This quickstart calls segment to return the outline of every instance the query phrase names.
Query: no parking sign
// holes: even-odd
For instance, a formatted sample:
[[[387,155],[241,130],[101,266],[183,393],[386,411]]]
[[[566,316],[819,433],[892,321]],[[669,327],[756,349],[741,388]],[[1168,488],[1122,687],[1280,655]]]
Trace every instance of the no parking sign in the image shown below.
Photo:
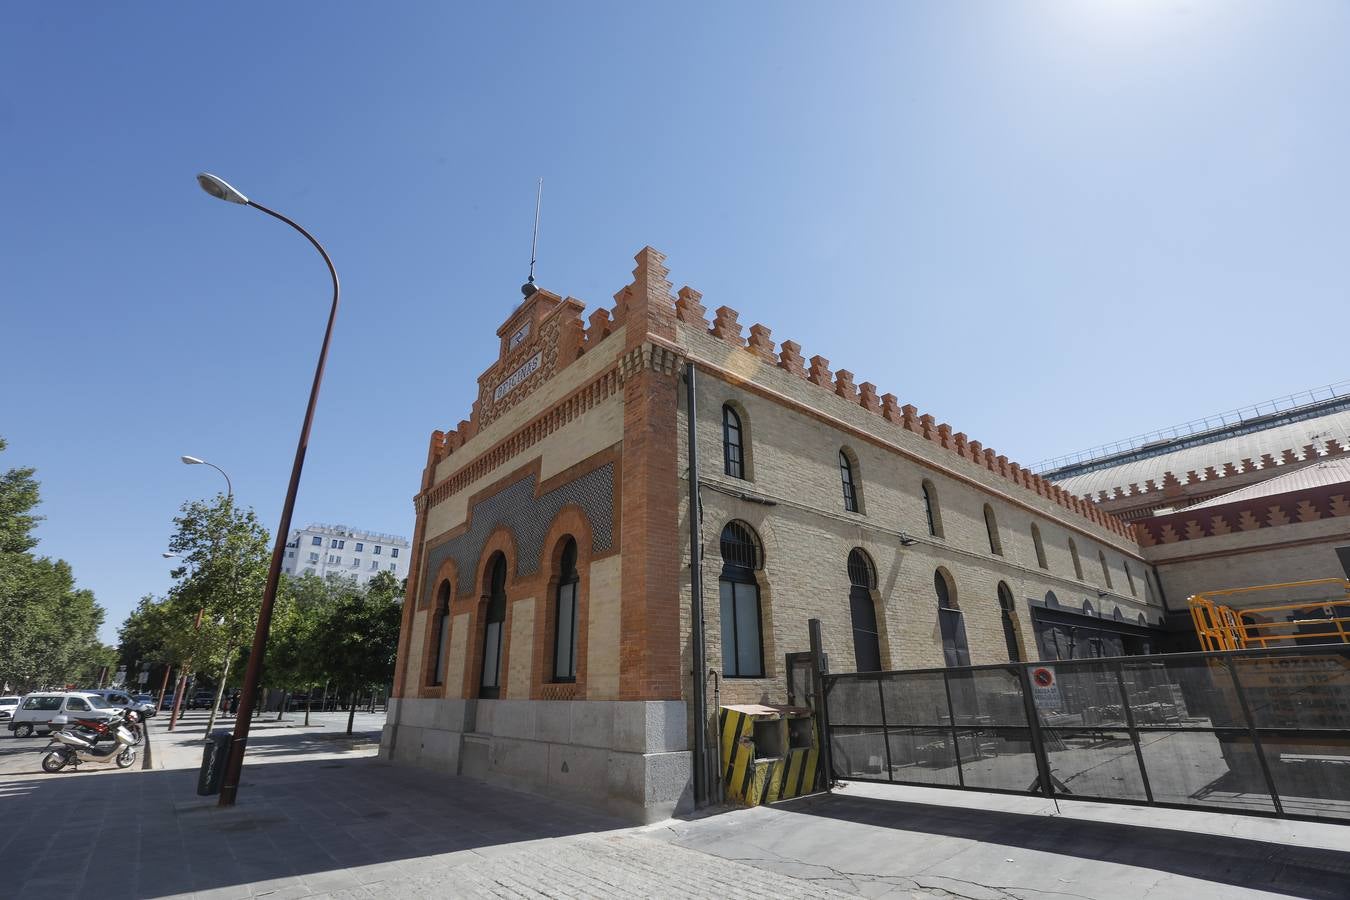
[[[1038,710],[1060,710],[1064,704],[1058,688],[1054,669],[1050,666],[1040,665],[1032,668],[1030,674],[1033,690],[1033,699]]]

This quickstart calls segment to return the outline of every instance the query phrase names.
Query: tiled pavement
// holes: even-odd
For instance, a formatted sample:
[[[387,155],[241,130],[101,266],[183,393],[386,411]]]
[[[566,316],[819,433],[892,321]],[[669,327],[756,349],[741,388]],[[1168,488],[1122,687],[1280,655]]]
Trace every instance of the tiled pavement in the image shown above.
[[[0,775],[0,898],[119,898],[194,895],[201,898],[512,897],[958,897],[999,900],[1078,898],[1216,900],[1279,896],[1334,898],[1350,896],[1350,827],[1087,803],[1052,805],[1035,798],[858,784],[843,785],[836,795],[636,829],[582,808],[463,779],[384,765],[372,756],[369,740],[344,738],[334,724],[255,730],[237,807],[223,811],[194,792],[201,728],[153,736],[160,770]]]
[[[548,897],[714,896],[797,897],[839,896],[805,882],[677,846],[634,831],[611,819],[540,798],[457,778],[428,779],[427,774],[389,766],[369,757],[286,762],[247,767],[238,806],[224,811],[194,793],[195,771],[148,771],[125,777],[97,774],[0,780],[0,896],[32,898],[95,897],[101,900],[194,894],[198,898],[419,897],[459,896]]]

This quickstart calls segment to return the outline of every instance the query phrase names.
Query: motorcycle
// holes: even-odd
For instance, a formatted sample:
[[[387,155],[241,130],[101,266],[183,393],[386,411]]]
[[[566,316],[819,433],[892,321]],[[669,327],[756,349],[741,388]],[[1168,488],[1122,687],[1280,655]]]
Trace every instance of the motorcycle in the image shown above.
[[[65,725],[63,730],[70,730],[80,736],[89,738],[95,742],[102,740],[112,740],[112,734],[105,721],[78,719]],[[141,713],[127,708],[122,714],[122,718],[127,729],[132,733],[134,740],[134,745],[139,747],[143,743],[144,735],[143,717]],[[69,721],[64,717],[60,717],[53,722]]]
[[[41,763],[42,769],[49,773],[59,772],[68,765],[76,769],[81,763],[114,761],[119,768],[126,768],[134,764],[137,754],[136,745],[138,741],[122,715],[108,720],[78,719],[70,726],[52,734]]]

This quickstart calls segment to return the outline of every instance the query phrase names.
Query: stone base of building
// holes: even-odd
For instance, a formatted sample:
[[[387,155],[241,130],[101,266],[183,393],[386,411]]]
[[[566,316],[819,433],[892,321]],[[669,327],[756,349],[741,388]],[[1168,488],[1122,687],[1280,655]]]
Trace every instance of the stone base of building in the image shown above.
[[[686,704],[682,701],[576,701],[428,699],[391,699],[380,748],[381,759],[443,773],[462,775],[517,789],[582,803],[637,823],[656,822],[693,808],[692,753],[688,748]]]

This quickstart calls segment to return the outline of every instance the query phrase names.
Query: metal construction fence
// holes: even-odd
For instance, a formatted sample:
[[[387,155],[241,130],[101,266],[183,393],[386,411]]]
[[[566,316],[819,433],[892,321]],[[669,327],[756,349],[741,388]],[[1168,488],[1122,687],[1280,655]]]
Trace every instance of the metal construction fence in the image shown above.
[[[835,778],[865,780],[1350,822],[1350,645],[1321,645],[1258,650],[1154,655],[934,669],[823,675],[829,756]]]

